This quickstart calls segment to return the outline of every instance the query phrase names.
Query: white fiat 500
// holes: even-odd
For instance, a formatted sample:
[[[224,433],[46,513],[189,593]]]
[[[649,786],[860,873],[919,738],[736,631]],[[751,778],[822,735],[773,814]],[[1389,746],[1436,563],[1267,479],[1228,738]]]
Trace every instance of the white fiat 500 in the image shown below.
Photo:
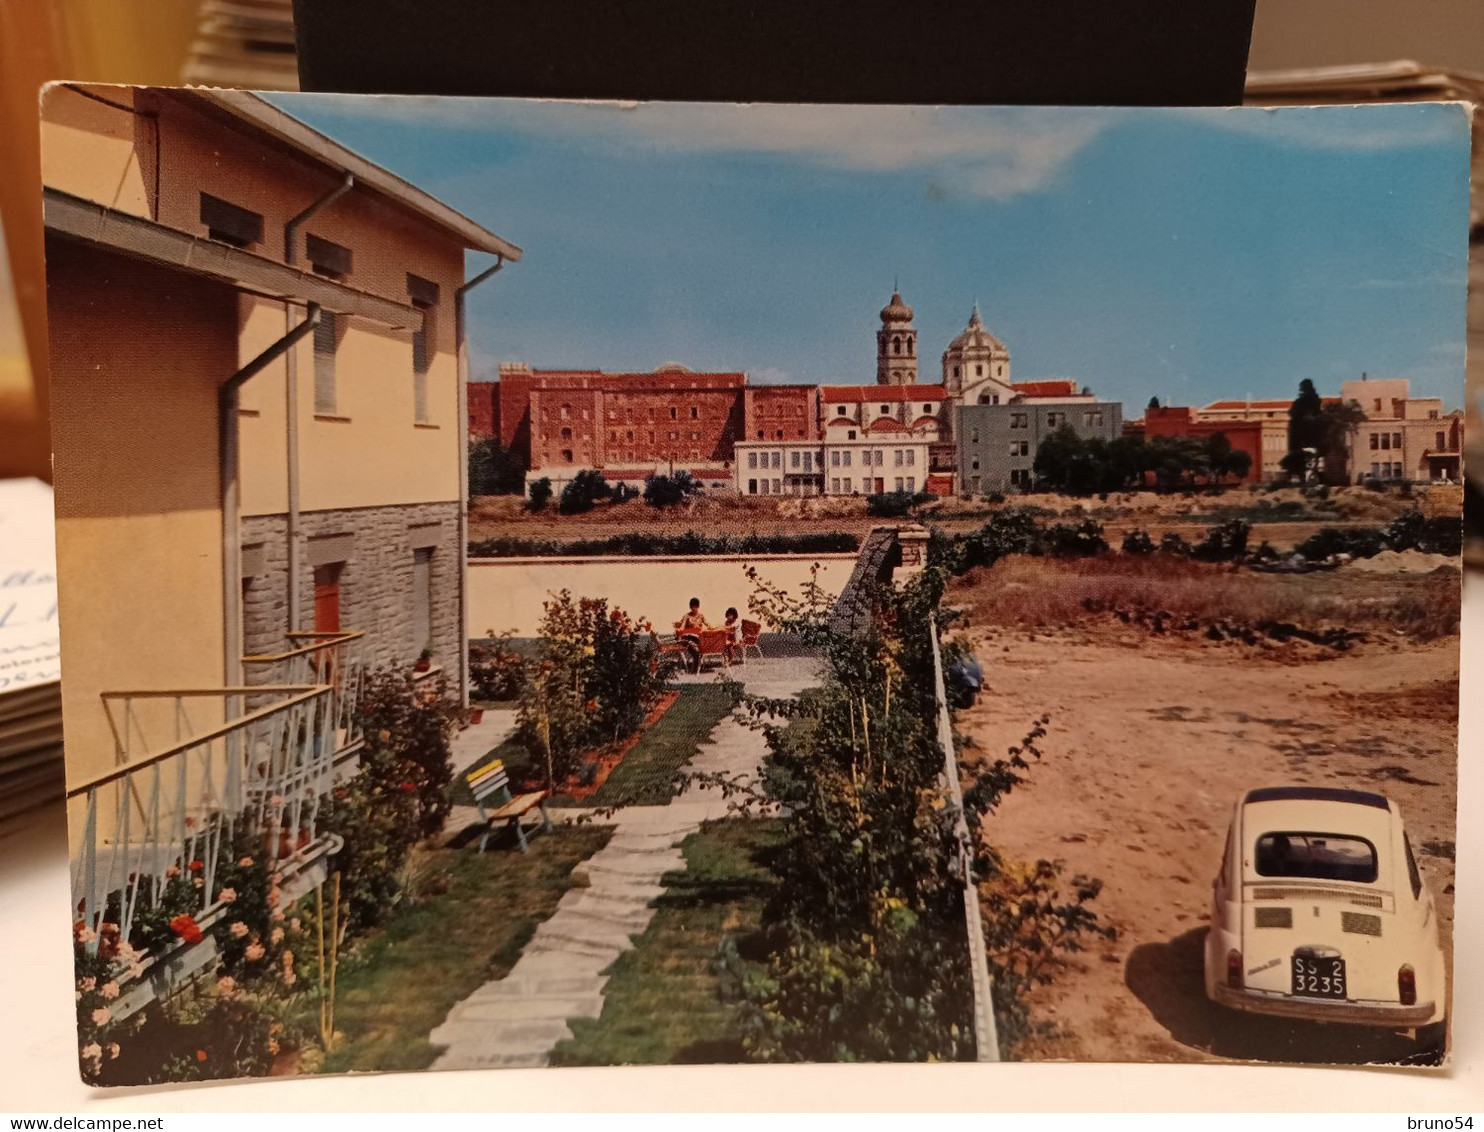
[[[1210,1000],[1233,1009],[1312,1020],[1419,1029],[1443,1022],[1447,1005],[1444,962],[1434,901],[1420,873],[1397,806],[1379,794],[1335,788],[1277,787],[1248,791],[1235,806],[1223,864],[1214,882],[1212,922],[1205,947],[1205,989]]]

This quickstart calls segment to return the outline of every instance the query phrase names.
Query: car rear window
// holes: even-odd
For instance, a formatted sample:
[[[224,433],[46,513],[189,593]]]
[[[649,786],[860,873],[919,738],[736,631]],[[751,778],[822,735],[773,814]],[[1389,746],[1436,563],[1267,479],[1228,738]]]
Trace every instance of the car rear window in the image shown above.
[[[1274,831],[1262,835],[1257,842],[1255,865],[1258,874],[1267,877],[1292,877],[1372,884],[1378,877],[1377,851],[1369,840],[1353,836],[1307,831]]]

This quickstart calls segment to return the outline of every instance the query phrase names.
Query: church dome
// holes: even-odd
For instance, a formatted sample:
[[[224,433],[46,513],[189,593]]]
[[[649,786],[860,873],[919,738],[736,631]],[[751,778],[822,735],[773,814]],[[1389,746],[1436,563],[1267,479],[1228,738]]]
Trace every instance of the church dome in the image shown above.
[[[985,328],[976,303],[967,327],[949,343],[948,351],[953,352],[976,349],[987,349],[997,352],[1006,352],[1006,347],[1000,339]]]
[[[904,303],[899,293],[894,290],[889,303],[880,313],[882,323],[901,322],[911,322],[914,313],[912,308]]]

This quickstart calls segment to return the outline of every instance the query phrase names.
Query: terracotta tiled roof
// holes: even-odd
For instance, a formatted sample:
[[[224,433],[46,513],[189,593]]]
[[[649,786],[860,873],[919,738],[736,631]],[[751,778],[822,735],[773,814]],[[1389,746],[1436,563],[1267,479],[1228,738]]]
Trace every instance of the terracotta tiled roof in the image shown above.
[[[1226,410],[1251,409],[1259,410],[1286,409],[1292,406],[1292,399],[1277,399],[1275,400],[1228,400],[1215,402],[1205,406],[1206,410]],[[1337,404],[1342,400],[1338,397],[1323,397],[1321,402],[1326,405]]]
[[[1071,380],[1045,380],[1012,384],[1013,391],[1023,395],[1034,397],[1074,396],[1079,394],[1080,389],[1076,382]]]
[[[824,385],[820,387],[822,399],[828,403],[863,403],[924,402],[941,401],[949,395],[941,384],[896,386],[892,385]]]

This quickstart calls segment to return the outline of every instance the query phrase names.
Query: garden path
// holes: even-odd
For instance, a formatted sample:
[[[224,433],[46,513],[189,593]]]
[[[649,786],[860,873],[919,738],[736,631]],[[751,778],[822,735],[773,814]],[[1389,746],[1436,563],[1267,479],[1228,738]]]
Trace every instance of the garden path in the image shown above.
[[[480,722],[471,724],[453,737],[451,748],[451,760],[453,773],[456,777],[469,767],[477,763],[508,738],[515,728],[517,712],[513,709],[483,709]]]
[[[706,820],[728,816],[728,803],[715,791],[692,790],[666,805],[628,807],[604,819],[587,810],[551,810],[555,821],[583,816],[615,827],[609,844],[573,871],[586,876],[587,884],[567,891],[551,918],[540,925],[508,976],[486,983],[453,1007],[445,1021],[430,1033],[430,1042],[447,1047],[432,1067],[436,1069],[544,1066],[555,1044],[572,1035],[566,1021],[572,1017],[597,1018],[601,1013],[608,968],[645,930],[653,914],[652,901],[664,891],[663,875],[685,867],[680,843]],[[754,775],[767,752],[763,735],[728,716],[717,725],[686,769],[690,771]],[[815,661],[798,657],[753,661],[730,670],[751,694],[777,698],[791,697],[818,682]],[[685,682],[715,680],[715,672],[680,678]]]

